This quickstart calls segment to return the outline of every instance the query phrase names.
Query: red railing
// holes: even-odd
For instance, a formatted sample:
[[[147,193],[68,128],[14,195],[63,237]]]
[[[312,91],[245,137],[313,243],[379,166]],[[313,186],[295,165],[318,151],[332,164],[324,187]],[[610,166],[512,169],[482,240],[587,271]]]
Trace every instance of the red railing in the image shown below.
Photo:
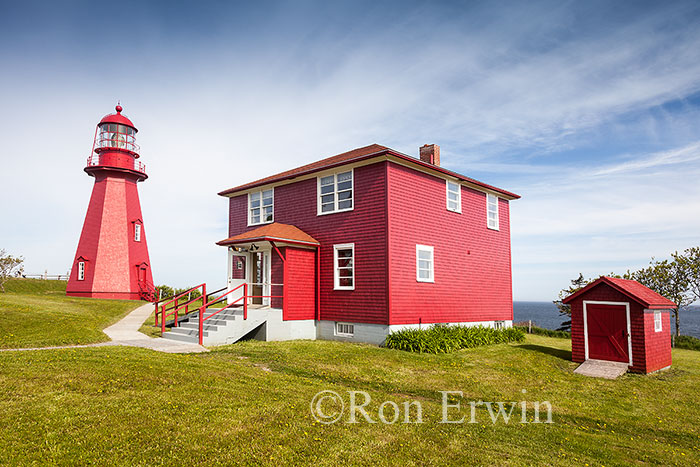
[[[177,327],[179,313],[184,307],[184,315],[189,314],[189,305],[202,298],[202,305],[198,307],[199,311],[199,345],[203,345],[203,332],[204,322],[225,310],[234,306],[243,306],[243,319],[247,321],[248,309],[248,300],[255,298],[267,298],[271,299],[276,298],[283,299],[283,295],[248,295],[248,290],[249,284],[244,283],[211,300],[208,299],[213,295],[226,289],[223,288],[209,294],[206,293],[206,284],[204,283],[191,288],[173,297],[166,302],[160,305],[160,313],[158,310],[159,304],[156,300],[155,326],[159,326],[159,317],[160,319],[161,335],[165,334],[165,321],[167,317],[174,315],[173,327]],[[205,316],[206,309],[225,300],[229,295],[243,288],[241,296],[225,306],[218,309],[209,315]],[[202,289],[201,296],[189,299],[184,304],[179,304],[179,300],[191,293],[200,288]],[[172,307],[168,308],[172,303]]]
[[[167,317],[174,315],[173,327],[177,327],[178,321],[178,314],[183,307],[186,315],[189,311],[189,305],[194,302],[202,298],[202,302],[206,303],[206,284],[204,283],[191,288],[173,297],[168,301],[161,305],[160,315],[161,335],[165,333],[165,322]],[[198,297],[188,299],[185,304],[179,304],[179,300],[186,295],[190,294],[196,290],[202,288],[201,296],[196,296]],[[156,326],[158,319],[158,313],[156,313]],[[175,304],[170,308],[167,306],[171,304]]]
[[[137,172],[146,173],[146,165],[140,161],[134,159],[132,167],[124,167],[129,168]],[[93,155],[89,157],[88,156],[86,164],[88,167],[95,166],[104,165],[101,164],[100,155]]]
[[[139,290],[139,294],[141,298],[151,302],[157,302],[158,298],[156,294],[157,292],[155,287],[150,281],[146,280],[140,280],[138,283]]]
[[[222,311],[234,305],[238,304],[239,301],[243,300],[243,319],[247,320],[248,297],[247,293],[248,283],[243,283],[237,287],[216,298],[216,299],[207,303],[204,303],[200,310],[199,321],[199,345],[203,345],[203,329],[204,321],[208,320]],[[205,312],[208,307],[214,304],[219,303],[225,299],[230,294],[240,289],[243,288],[243,292],[242,296],[211,314],[205,317]]]

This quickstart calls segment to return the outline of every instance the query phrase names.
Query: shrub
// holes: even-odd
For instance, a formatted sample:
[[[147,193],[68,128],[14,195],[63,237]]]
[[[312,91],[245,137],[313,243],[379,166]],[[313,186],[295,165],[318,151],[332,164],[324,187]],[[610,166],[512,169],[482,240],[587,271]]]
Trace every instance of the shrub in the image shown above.
[[[566,331],[552,330],[535,326],[534,325],[530,328],[531,330],[531,334],[541,335],[549,337],[561,338],[565,338],[570,339],[571,335],[570,331]],[[522,332],[528,333],[528,328],[527,324],[518,323],[513,326],[524,331]]]
[[[166,285],[157,285],[156,287],[157,293],[162,290],[162,298],[165,300],[171,298],[184,292],[190,289],[190,287],[182,288],[174,288],[170,286]],[[201,289],[198,289],[191,292],[191,298],[198,298],[201,294]]]
[[[675,338],[675,347],[678,348],[692,350],[700,351],[700,339],[691,336],[681,335]]]
[[[392,349],[423,353],[430,353],[434,354],[451,352],[462,349],[493,344],[512,342],[520,342],[524,340],[524,331],[514,328],[497,329],[481,326],[455,326],[438,324],[425,329],[406,329],[392,333],[386,337],[385,346]]]

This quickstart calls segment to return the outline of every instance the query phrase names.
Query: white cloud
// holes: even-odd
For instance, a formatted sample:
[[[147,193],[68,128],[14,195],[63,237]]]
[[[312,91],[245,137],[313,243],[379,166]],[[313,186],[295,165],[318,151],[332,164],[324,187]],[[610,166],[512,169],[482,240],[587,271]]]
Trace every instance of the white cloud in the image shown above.
[[[97,120],[120,98],[141,131],[137,136],[151,178],[139,186],[156,281],[182,285],[206,280],[217,285],[225,281],[225,253],[212,243],[227,235],[226,201],[216,196],[217,191],[376,141],[412,155],[422,143],[441,143],[445,165],[522,194],[524,199],[512,203],[516,298],[546,298],[556,286],[552,273],[566,279],[582,265],[593,270],[612,261],[621,266],[684,247],[698,227],[697,176],[698,142],[688,143],[688,135],[697,135],[697,109],[687,102],[687,113],[658,109],[666,101],[686,98],[700,89],[700,29],[684,22],[685,4],[632,15],[626,23],[581,32],[571,5],[529,4],[494,10],[484,6],[458,11],[428,7],[390,18],[368,15],[340,31],[335,23],[290,22],[289,11],[272,12],[260,35],[234,35],[224,26],[209,32],[206,39],[194,41],[158,22],[152,30],[142,17],[141,35],[127,39],[133,53],[115,70],[98,45],[64,55],[59,38],[35,51],[3,52],[0,97],[8,111],[0,117],[0,136],[4,142],[0,182],[12,200],[0,206],[0,216],[12,219],[16,227],[0,229],[0,245],[27,257],[28,271],[65,271],[72,259],[93,181],[81,171]],[[608,147],[627,143],[615,139],[633,134],[655,139],[663,149],[641,155]],[[592,150],[585,163],[568,163],[564,149]],[[605,163],[599,153],[604,148],[614,162]]]

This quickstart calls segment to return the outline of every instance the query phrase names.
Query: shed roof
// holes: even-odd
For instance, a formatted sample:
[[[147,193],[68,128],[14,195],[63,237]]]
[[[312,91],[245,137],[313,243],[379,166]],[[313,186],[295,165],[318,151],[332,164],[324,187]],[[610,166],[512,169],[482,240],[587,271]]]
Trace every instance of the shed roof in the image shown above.
[[[346,164],[384,155],[390,155],[408,162],[449,175],[465,182],[488,189],[501,194],[510,199],[517,199],[521,196],[487,184],[429,163],[378,144],[373,144],[330,157],[290,170],[219,192],[220,196],[229,196],[241,191],[256,187],[289,179]]]
[[[255,242],[258,241],[274,241],[315,246],[321,244],[312,237],[300,229],[295,226],[274,222],[276,223],[267,224],[257,228],[218,242],[217,245],[224,246]]]
[[[597,286],[604,283],[635,300],[646,308],[653,309],[661,309],[676,308],[676,304],[670,300],[638,282],[637,281],[603,276],[588,285],[562,300],[565,305],[571,302],[571,301]]]

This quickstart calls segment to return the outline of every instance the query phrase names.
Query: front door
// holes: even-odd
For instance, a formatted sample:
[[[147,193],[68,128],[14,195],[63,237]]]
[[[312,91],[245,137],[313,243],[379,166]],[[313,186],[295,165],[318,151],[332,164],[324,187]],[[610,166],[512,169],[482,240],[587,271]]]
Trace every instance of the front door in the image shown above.
[[[588,358],[629,363],[629,341],[627,319],[627,309],[625,304],[600,304],[586,303],[586,317],[587,339]]]
[[[251,286],[252,303],[261,305],[267,302],[265,295],[269,295],[265,293],[267,284],[268,283],[267,276],[269,255],[263,251],[251,253],[252,262],[251,267],[252,272],[251,277],[252,281]]]
[[[230,270],[228,284],[228,291],[232,290],[240,286],[246,282],[248,269],[247,266],[248,255],[245,253],[240,253],[232,252],[230,256]],[[244,304],[239,299],[243,296],[245,288],[241,287],[237,291],[228,295],[228,305],[238,300],[238,304]]]

